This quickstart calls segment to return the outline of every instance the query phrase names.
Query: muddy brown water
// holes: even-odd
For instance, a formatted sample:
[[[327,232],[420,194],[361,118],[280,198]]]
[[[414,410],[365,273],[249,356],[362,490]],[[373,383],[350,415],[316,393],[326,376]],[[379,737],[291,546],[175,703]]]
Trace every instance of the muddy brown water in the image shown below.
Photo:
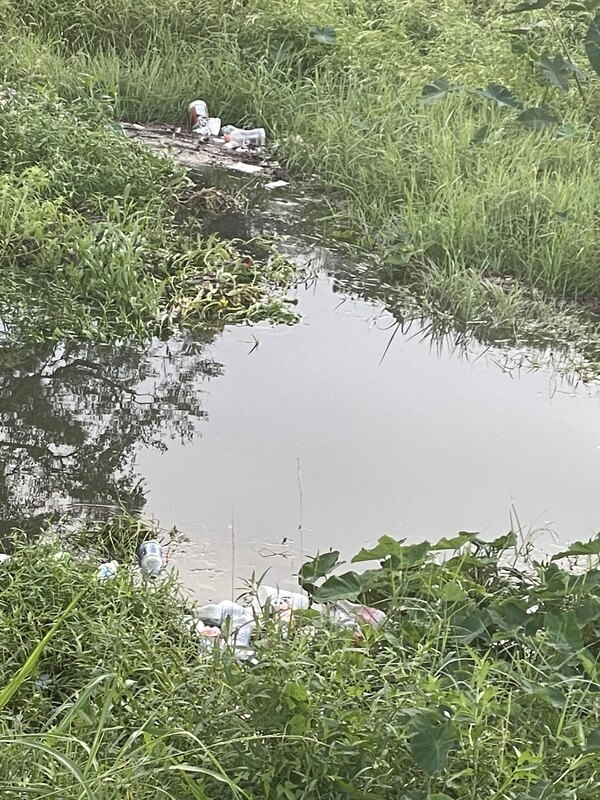
[[[297,326],[234,326],[200,338],[187,335],[141,347],[125,344],[102,348],[72,344],[44,349],[17,368],[0,368],[0,446],[3,461],[0,494],[4,524],[53,512],[89,514],[120,504],[183,534],[189,540],[170,555],[192,593],[203,600],[232,596],[252,574],[268,571],[266,581],[293,588],[301,558],[334,547],[348,557],[384,533],[414,542],[472,529],[490,535],[506,532],[517,516],[524,531],[539,530],[538,547],[552,551],[557,542],[591,537],[600,528],[600,403],[596,389],[561,380],[549,369],[510,371],[510,350],[471,343],[465,350],[421,335],[419,325],[397,331],[395,317],[380,303],[370,300],[378,286],[367,268],[297,232],[303,203],[282,191],[261,217],[228,218],[229,233],[259,233],[268,218],[287,238],[281,245],[310,268],[307,280],[294,289],[301,318]]]

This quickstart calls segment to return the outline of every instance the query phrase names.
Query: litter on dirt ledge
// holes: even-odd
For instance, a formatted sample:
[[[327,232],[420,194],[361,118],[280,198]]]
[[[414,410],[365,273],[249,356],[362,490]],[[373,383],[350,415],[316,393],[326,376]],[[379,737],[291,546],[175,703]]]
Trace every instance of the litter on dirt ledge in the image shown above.
[[[143,125],[132,123],[122,123],[122,128],[125,134],[141,141],[186,167],[193,169],[199,169],[217,166],[234,171],[252,174],[261,174],[272,182],[282,180],[284,175],[278,162],[267,157],[264,151],[245,149],[226,149],[219,140],[199,141],[197,136],[180,128],[158,123]]]

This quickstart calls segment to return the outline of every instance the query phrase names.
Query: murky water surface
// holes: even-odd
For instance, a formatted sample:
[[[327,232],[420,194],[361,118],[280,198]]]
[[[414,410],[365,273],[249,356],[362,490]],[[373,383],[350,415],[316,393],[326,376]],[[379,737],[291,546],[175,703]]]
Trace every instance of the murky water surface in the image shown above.
[[[221,334],[153,343],[145,348],[123,345],[111,348],[64,346],[40,352],[24,366],[0,369],[0,445],[3,459],[0,498],[5,526],[24,517],[39,519],[48,512],[99,508],[120,503],[185,534],[190,539],[175,559],[188,585],[201,599],[228,596],[252,574],[269,570],[269,581],[291,586],[302,555],[334,547],[348,557],[383,533],[413,541],[472,529],[491,534],[506,532],[515,510],[524,529],[552,529],[563,540],[593,536],[600,526],[600,401],[594,391],[560,382],[548,371],[506,371],[506,351],[471,344],[466,352],[430,340],[416,329],[396,331],[394,317],[383,306],[365,299],[365,269],[295,238],[286,244],[312,266],[314,277],[295,290],[302,319],[295,327],[230,327]],[[280,230],[296,216],[295,205],[282,205]],[[555,546],[548,530],[541,540],[544,549]]]

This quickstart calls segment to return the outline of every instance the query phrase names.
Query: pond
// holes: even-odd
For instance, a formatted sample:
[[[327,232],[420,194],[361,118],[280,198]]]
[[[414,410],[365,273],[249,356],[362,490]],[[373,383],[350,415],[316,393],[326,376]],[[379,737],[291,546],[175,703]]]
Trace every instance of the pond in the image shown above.
[[[550,369],[511,370],[511,351],[473,343],[457,349],[450,338],[433,341],[419,324],[401,330],[391,312],[375,300],[378,278],[364,266],[295,231],[302,207],[287,201],[268,205],[265,215],[224,220],[236,232],[244,222],[256,234],[277,209],[278,229],[288,233],[281,246],[309,268],[306,280],[294,290],[301,318],[297,326],[233,326],[200,338],[187,335],[143,347],[125,344],[110,347],[70,344],[42,349],[17,367],[5,366],[0,373],[0,444],[3,460],[0,494],[5,527],[24,518],[39,519],[51,512],[95,515],[94,509],[127,507],[188,538],[172,558],[189,588],[203,600],[235,595],[245,580],[268,569],[266,581],[292,587],[302,556],[336,547],[346,558],[384,533],[413,542],[473,529],[492,536],[518,524],[543,550],[551,550],[557,542],[591,537],[600,523],[600,405],[596,389],[559,380]]]

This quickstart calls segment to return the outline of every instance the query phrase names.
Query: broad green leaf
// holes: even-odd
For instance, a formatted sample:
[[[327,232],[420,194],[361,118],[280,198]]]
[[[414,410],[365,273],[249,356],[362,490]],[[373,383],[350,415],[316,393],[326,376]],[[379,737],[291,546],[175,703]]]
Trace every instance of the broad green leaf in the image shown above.
[[[598,662],[595,656],[587,648],[583,648],[578,652],[577,656],[584,669],[586,676],[590,679],[593,684],[597,685],[599,681],[599,675]]]
[[[356,599],[362,590],[362,585],[361,576],[354,572],[348,572],[338,576],[331,576],[320,586],[313,591],[313,598],[315,602],[322,603],[333,602],[346,599]]]
[[[542,130],[549,127],[553,127],[560,124],[560,119],[555,112],[547,107],[533,107],[525,110],[518,115],[516,119],[522,126],[532,130]]]
[[[379,538],[378,543],[375,547],[370,549],[366,548],[362,548],[357,555],[352,558],[352,563],[356,563],[373,560],[381,560],[386,558],[392,554],[400,553],[403,549],[403,544],[406,539],[396,540],[389,536],[385,535]]]
[[[509,14],[540,9],[547,7],[553,0],[524,0],[516,6],[503,12],[504,14]]]
[[[586,595],[600,586],[600,570],[596,569],[592,569],[579,573],[566,573],[566,577],[562,594],[565,596],[577,596]]]
[[[491,83],[484,89],[476,89],[475,93],[483,98],[492,100],[498,104],[498,106],[503,107],[519,109],[522,108],[522,103],[514,97],[508,88],[496,83]]]
[[[469,143],[472,146],[479,146],[484,143],[487,139],[491,130],[491,126],[487,125],[483,125],[475,132],[471,139]]]
[[[595,597],[588,597],[575,610],[576,623],[580,629],[586,627],[589,623],[597,621],[600,617],[600,600]]]
[[[302,565],[299,572],[300,577],[302,582],[313,582],[318,579],[324,577],[339,565],[339,551],[332,551],[322,554],[318,554],[314,559]]]
[[[586,748],[596,750],[600,750],[600,728],[596,728],[587,734],[586,739]]]
[[[504,632],[512,632],[525,627],[530,620],[530,616],[527,612],[525,602],[511,599],[504,600],[496,601],[489,606],[488,612],[493,622],[502,628]]]
[[[312,26],[309,29],[309,38],[323,45],[332,45],[336,43],[337,34],[335,28],[331,26],[320,27]]]
[[[457,550],[465,544],[474,540],[478,535],[478,533],[470,532],[460,532],[457,536],[450,538],[443,537],[430,547],[431,551],[448,550],[446,549]]]
[[[520,683],[526,694],[542,700],[554,708],[564,708],[566,704],[566,697],[558,688],[551,686],[544,686],[540,684],[523,678]]]
[[[545,76],[552,85],[564,92],[568,92],[569,88],[569,80],[573,73],[573,67],[571,63],[564,59],[562,55],[558,54],[552,56],[543,53],[538,62]]]
[[[308,697],[308,692],[305,685],[298,682],[290,682],[283,688],[283,694],[291,708],[295,708],[296,706],[306,704]]]
[[[469,612],[464,612],[455,616],[453,620],[453,629],[456,637],[464,642],[469,643],[482,636],[489,637],[487,629],[487,625],[489,617],[486,611],[476,609]]]
[[[571,610],[566,612],[547,612],[545,616],[544,626],[546,633],[546,640],[562,652],[569,655],[574,655],[580,651],[583,647],[583,643],[581,631],[577,623],[575,612]]]
[[[401,552],[390,554],[389,565],[391,569],[398,570],[409,569],[421,565],[426,561],[431,549],[430,543],[426,541],[421,543],[412,545],[408,545],[402,548]]]
[[[433,590],[433,594],[439,599],[446,602],[459,602],[467,599],[468,595],[466,591],[461,586],[457,581],[449,581],[437,590]]]
[[[578,541],[569,546],[569,548],[554,555],[551,560],[554,561],[567,557],[574,557],[582,555],[596,555],[600,554],[600,532],[595,538],[585,542]]]
[[[428,775],[432,775],[445,769],[450,751],[456,746],[456,738],[452,722],[436,712],[424,710],[413,716],[409,726],[410,746],[412,755],[418,767]]]
[[[594,71],[600,76],[600,13],[598,13],[592,21],[586,33],[585,40],[585,48],[588,59]]]
[[[429,83],[424,86],[419,99],[423,104],[431,104],[440,100],[450,93],[456,92],[461,88],[459,84],[450,82],[446,77],[442,76]]]
[[[428,794],[426,800],[452,800],[452,798],[448,795],[444,793],[435,793],[433,794]]]
[[[557,796],[554,791],[554,787],[552,782],[546,779],[540,779],[525,792],[520,792],[517,796],[517,800],[558,800]]]
[[[514,547],[517,543],[517,535],[512,531],[489,542],[481,539],[480,543],[487,552],[494,551],[499,552],[503,552]]]
[[[517,55],[529,58],[531,61],[536,62],[539,60],[541,53],[537,50],[525,39],[515,39],[511,44],[510,48],[513,53]]]

